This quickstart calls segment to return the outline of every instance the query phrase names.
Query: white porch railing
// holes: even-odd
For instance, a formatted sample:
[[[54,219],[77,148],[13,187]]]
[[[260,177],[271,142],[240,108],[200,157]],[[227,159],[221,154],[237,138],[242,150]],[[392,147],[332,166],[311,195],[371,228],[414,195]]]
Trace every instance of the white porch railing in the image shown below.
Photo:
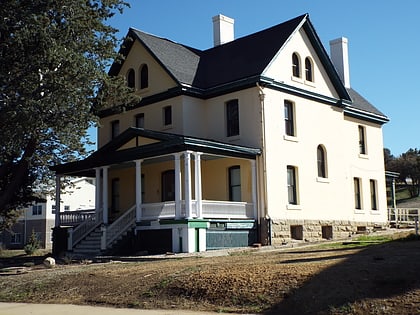
[[[61,225],[66,225],[68,226],[77,225],[83,222],[88,221],[95,217],[95,209],[90,209],[88,210],[82,210],[72,211],[60,212],[60,221]]]
[[[394,223],[398,226],[401,225],[413,225],[413,226],[419,221],[420,217],[420,210],[417,208],[389,208],[388,211],[388,220],[391,224]]]
[[[114,222],[110,225],[106,227],[105,231],[106,235],[105,240],[105,244],[102,244],[102,249],[106,249],[119,237],[126,232],[129,228],[135,224],[136,220],[136,207],[135,205],[132,207],[122,215]]]

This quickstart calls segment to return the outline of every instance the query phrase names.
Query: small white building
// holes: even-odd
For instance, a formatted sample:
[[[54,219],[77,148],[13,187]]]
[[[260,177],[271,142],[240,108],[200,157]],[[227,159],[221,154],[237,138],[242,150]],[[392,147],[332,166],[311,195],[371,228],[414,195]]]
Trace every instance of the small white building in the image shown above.
[[[201,51],[133,28],[128,31],[128,40],[120,49],[126,60],[112,65],[110,75],[122,75],[141,98],[137,105],[129,108],[116,105],[100,112],[100,127],[98,131],[98,150],[85,160],[53,167],[58,176],[82,176],[87,173],[96,177],[96,222],[88,221],[70,238],[69,249],[75,248],[93,232],[98,241],[84,248],[98,247],[96,252],[116,251],[119,245],[114,241],[130,234],[132,250],[190,252],[217,248],[250,245],[255,242],[266,244],[279,244],[293,240],[315,240],[341,237],[367,229],[386,225],[387,213],[383,151],[382,126],[389,119],[351,87],[346,38],[331,41],[331,59],[306,14],[261,31],[235,40],[233,19],[222,16],[213,17],[215,46]],[[60,227],[60,215],[55,223]]]

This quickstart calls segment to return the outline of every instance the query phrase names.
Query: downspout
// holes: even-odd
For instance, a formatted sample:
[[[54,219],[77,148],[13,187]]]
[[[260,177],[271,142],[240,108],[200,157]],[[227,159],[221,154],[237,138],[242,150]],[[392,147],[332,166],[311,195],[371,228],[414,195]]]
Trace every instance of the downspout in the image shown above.
[[[267,206],[267,178],[266,173],[267,175],[266,160],[266,143],[265,120],[265,96],[264,92],[263,87],[262,88],[257,81],[257,86],[259,90],[260,107],[261,115],[261,132],[262,154],[262,168],[263,168],[261,181],[262,181],[263,206],[263,212],[261,217],[265,217],[268,223],[268,245],[271,245],[272,243],[271,219],[268,215]]]

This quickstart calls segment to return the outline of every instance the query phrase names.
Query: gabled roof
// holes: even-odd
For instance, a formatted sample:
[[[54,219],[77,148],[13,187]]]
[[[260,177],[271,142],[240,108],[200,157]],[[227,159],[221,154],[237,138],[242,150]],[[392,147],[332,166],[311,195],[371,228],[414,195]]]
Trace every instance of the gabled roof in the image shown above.
[[[50,168],[58,174],[69,174],[82,175],[87,173],[98,167],[126,162],[131,162],[135,160],[157,157],[174,153],[187,151],[188,150],[200,152],[207,154],[251,159],[255,159],[257,155],[261,154],[261,150],[257,148],[242,146],[205,139],[155,131],[138,128],[130,127],[118,136],[92,154],[84,160],[54,166]],[[123,149],[122,148],[125,144],[139,137],[153,139],[158,141],[154,143]]]
[[[162,67],[179,85],[179,89],[173,89],[160,95],[145,97],[142,101],[143,105],[153,103],[158,98],[172,97],[181,93],[190,93],[194,96],[204,98],[213,97],[237,89],[253,86],[257,83],[263,83],[268,87],[278,88],[278,84],[267,84],[262,75],[269,64],[296,31],[303,27],[307,35],[340,98],[341,99],[331,101],[339,106],[345,106],[352,103],[354,109],[361,111],[367,111],[375,116],[381,116],[380,123],[386,122],[388,118],[352,89],[347,90],[342,83],[309,18],[308,13],[264,30],[206,50],[199,50],[131,28],[127,34],[127,38],[120,51],[122,55],[127,56],[135,40],[139,41],[149,52]],[[123,64],[115,62],[109,70],[110,75],[117,75]],[[104,112],[101,116],[106,116],[108,112]],[[300,93],[298,88],[293,93]],[[312,93],[311,97],[319,95]]]

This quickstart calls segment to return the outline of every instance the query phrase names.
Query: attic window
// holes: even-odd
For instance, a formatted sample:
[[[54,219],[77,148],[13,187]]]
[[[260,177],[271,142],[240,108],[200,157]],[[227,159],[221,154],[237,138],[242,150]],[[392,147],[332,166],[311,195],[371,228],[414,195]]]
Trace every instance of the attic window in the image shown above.
[[[313,68],[311,59],[308,57],[306,57],[305,60],[305,79],[308,81],[313,82]]]
[[[135,73],[134,69],[129,69],[127,73],[127,83],[128,87],[133,88],[135,88]]]
[[[148,72],[148,66],[145,64],[143,64],[140,68],[140,89],[143,89],[148,88],[149,83]]]
[[[300,63],[300,59],[297,53],[293,53],[292,58],[292,72],[294,77],[301,77]]]

